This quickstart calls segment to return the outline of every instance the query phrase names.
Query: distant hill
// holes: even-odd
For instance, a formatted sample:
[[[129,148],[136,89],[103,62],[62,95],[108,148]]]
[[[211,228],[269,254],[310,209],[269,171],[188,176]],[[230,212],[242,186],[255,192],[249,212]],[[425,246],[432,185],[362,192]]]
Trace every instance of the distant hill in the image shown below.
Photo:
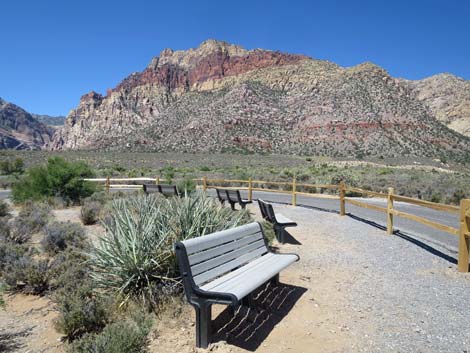
[[[25,110],[14,104],[7,102],[0,98],[0,149],[34,150],[43,148],[49,141],[54,131],[53,129],[40,122],[27,112]]]
[[[470,81],[463,79],[451,74],[446,73],[437,75],[421,80],[408,82],[417,95],[417,99],[424,103],[428,106],[435,117],[452,129],[467,136],[470,136]]]
[[[141,72],[133,73],[104,96],[94,92],[82,96],[79,105],[68,115],[64,127],[57,130],[50,145],[50,149],[98,149],[160,151],[222,151],[265,152],[357,157],[373,156],[394,157],[400,156],[447,157],[457,160],[470,159],[470,140],[449,128],[436,119],[427,102],[419,97],[419,90],[413,83],[391,77],[384,69],[369,62],[346,69],[330,62],[299,55],[259,49],[249,50],[224,42],[209,40],[194,49],[176,51],[166,49]]]
[[[65,116],[51,116],[47,115],[31,114],[33,117],[42,123],[53,127],[63,126],[66,118]]]

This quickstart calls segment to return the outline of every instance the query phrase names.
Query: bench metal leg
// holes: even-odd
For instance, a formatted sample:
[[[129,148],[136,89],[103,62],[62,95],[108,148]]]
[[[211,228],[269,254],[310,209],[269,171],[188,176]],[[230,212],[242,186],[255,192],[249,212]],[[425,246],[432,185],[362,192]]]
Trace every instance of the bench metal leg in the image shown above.
[[[195,307],[196,315],[196,346],[202,348],[207,348],[210,342],[211,328],[211,304],[201,304],[200,307]]]
[[[277,240],[282,244],[286,243],[285,242],[285,231],[283,227],[275,226],[274,225],[274,230]]]
[[[251,293],[249,294],[243,298],[242,297],[241,303],[242,305],[247,307],[251,307],[253,306],[253,302],[252,298]]]
[[[236,210],[235,207],[235,203],[231,202],[230,203],[231,209],[235,211]]]
[[[273,286],[277,286],[279,283],[279,273],[274,277],[270,280],[270,281]]]

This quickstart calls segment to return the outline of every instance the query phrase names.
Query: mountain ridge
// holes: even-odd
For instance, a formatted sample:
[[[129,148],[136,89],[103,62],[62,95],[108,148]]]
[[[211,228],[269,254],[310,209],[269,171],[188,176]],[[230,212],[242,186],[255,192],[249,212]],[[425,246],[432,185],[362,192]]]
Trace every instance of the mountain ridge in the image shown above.
[[[131,74],[104,96],[93,91],[81,97],[79,105],[68,115],[64,128],[59,129],[49,145],[50,149],[130,149],[160,151],[218,151],[239,149],[257,152],[316,154],[336,156],[345,155],[419,155],[428,156],[469,154],[468,141],[436,120],[428,107],[418,97],[418,88],[408,81],[393,78],[382,68],[369,62],[345,69],[331,62],[310,58],[300,54],[291,54],[259,49],[249,50],[224,42],[210,40],[202,43],[198,48],[185,51],[163,50],[142,72]]]
[[[15,104],[6,101],[0,98],[0,149],[11,149],[34,150],[43,148],[50,140],[53,134],[53,129],[47,126],[34,118],[34,116]]]

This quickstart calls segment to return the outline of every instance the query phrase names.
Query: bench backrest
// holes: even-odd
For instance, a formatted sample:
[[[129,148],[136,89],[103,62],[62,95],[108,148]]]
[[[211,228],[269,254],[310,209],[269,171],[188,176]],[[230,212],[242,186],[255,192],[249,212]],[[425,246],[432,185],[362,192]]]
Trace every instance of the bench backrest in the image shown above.
[[[267,220],[271,223],[277,223],[276,217],[274,211],[272,204],[266,202],[262,200],[258,199],[258,202],[263,219]]]
[[[148,194],[151,193],[156,193],[160,192],[159,189],[159,185],[155,184],[144,184],[143,187],[144,192]]]
[[[160,184],[159,187],[160,194],[161,193],[167,195],[173,195],[178,196],[178,191],[176,186],[174,185],[164,185]]]
[[[232,202],[240,202],[242,201],[241,197],[240,192],[239,190],[227,189],[225,189],[227,196],[228,200]]]
[[[227,201],[228,199],[226,194],[225,189],[222,189],[216,188],[217,196],[220,202],[221,201]]]
[[[195,284],[199,286],[211,281],[262,256],[268,252],[261,227],[260,223],[254,222],[249,224],[199,237],[180,242],[176,244],[176,250],[180,264],[180,268],[189,267],[183,271],[190,271]],[[187,261],[186,265],[181,266],[181,253],[184,248],[187,257]]]

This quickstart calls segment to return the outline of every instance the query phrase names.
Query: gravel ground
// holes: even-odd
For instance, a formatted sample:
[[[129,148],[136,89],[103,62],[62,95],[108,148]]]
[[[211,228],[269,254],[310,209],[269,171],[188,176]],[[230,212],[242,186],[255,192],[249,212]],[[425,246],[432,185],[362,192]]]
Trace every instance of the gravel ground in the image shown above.
[[[470,275],[457,272],[456,265],[409,241],[396,236],[387,236],[383,231],[348,217],[306,209],[277,205],[275,209],[298,222],[300,227],[292,228],[291,234],[304,245],[287,245],[281,249],[300,253],[301,259],[296,270],[300,270],[308,276],[321,281],[334,274],[341,273],[336,289],[341,293],[341,310],[347,318],[342,324],[348,327],[351,335],[355,337],[355,345],[344,351],[375,352],[470,352],[470,311],[468,305],[470,290]],[[444,253],[445,249],[436,249]],[[310,290],[315,291],[315,286]]]

